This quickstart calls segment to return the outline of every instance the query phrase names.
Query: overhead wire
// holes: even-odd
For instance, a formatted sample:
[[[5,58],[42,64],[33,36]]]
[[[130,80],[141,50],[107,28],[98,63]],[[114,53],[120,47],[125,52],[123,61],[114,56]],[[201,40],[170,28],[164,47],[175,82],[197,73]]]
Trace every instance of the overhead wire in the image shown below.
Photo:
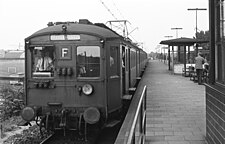
[[[116,5],[114,1],[115,0],[112,0],[112,2],[114,6],[119,13],[122,18],[125,19],[121,12]]]
[[[119,20],[118,19],[112,11],[113,10],[109,10],[111,9],[101,0],[100,1],[101,3],[106,9],[113,17],[115,20]],[[119,26],[117,26],[116,26],[111,23],[110,22],[111,26],[117,27],[117,28],[117,29],[121,29],[125,26],[123,25],[119,22]],[[119,11],[119,10],[116,6],[114,2],[113,3],[114,7],[116,7],[117,11]],[[122,17],[121,11],[120,14]],[[120,25],[121,28],[118,28]]]
[[[130,32],[129,33],[128,30],[127,26],[126,29],[128,33],[128,37],[129,35],[133,40],[137,42],[133,37],[133,36],[130,34],[138,28],[136,27],[137,28],[132,28],[131,24],[132,25],[129,21],[129,23],[131,27],[131,29],[134,29]],[[114,6],[122,18],[125,20],[124,16],[123,15],[116,5],[114,1],[115,0],[111,0]]]
[[[127,25],[122,25],[119,21],[119,26],[113,25],[112,24],[110,25],[117,28],[117,31],[119,29],[123,31],[124,28],[126,30],[128,35],[127,34],[127,38],[129,36],[136,42],[138,41],[135,39],[134,38],[131,34],[133,31],[137,29],[138,28],[135,28],[133,29],[130,22],[129,23],[131,27],[133,30],[130,32],[128,32],[128,28]],[[107,5],[101,0],[100,1],[101,3],[112,16],[115,20],[119,20],[118,19],[115,15],[110,9],[111,8],[107,7]],[[125,20],[124,16],[123,15],[116,5],[114,1],[115,0],[111,0],[113,5],[116,9],[122,18]]]
[[[114,19],[118,20],[115,16],[111,11],[102,0],[99,1],[102,3],[102,4],[113,17]]]

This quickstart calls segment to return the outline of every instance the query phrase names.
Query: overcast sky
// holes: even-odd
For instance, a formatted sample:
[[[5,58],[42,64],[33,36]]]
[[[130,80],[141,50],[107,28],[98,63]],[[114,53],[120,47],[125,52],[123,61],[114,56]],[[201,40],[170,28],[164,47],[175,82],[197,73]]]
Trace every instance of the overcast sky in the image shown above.
[[[24,39],[38,30],[46,27],[48,22],[65,21],[79,21],[79,19],[88,19],[94,23],[105,23],[110,20],[127,20],[131,23],[128,26],[128,31],[132,32],[130,37],[136,42],[143,43],[144,50],[148,52],[154,51],[158,44],[159,45],[160,41],[168,39],[164,36],[172,36],[176,39],[176,30],[171,30],[171,28],[182,28],[182,30],[178,30],[178,37],[187,37],[191,38],[195,36],[196,18],[196,12],[186,10],[189,8],[207,8],[207,11],[198,11],[198,30],[206,31],[209,27],[208,16],[208,0],[0,0],[0,17],[1,21],[0,25],[1,29],[0,38],[1,42],[0,49],[18,49],[20,44],[20,49],[23,49],[24,43]]]

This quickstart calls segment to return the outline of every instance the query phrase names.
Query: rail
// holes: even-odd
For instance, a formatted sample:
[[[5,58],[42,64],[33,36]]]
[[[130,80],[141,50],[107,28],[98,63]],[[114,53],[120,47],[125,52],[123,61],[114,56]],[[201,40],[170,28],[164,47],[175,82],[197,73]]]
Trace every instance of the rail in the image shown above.
[[[146,85],[145,85],[142,91],[136,92],[135,93],[134,98],[131,103],[126,117],[122,126],[115,142],[115,144],[143,144],[145,143],[146,125],[146,105],[147,89]]]

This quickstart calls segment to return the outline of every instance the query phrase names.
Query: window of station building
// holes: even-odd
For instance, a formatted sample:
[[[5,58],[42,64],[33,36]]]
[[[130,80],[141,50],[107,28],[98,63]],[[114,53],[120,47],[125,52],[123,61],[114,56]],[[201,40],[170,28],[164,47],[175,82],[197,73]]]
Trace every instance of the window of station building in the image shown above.
[[[98,46],[78,46],[77,49],[77,77],[99,77],[100,75],[100,47]]]
[[[54,51],[53,47],[34,47],[32,50],[32,73],[33,77],[37,78],[46,77],[53,77],[54,73]]]
[[[118,72],[119,74],[118,69],[118,47],[114,46],[111,46],[110,49],[110,55],[109,59],[110,67],[109,75],[112,76],[118,76],[119,75]]]
[[[225,84],[225,72],[224,74],[225,68],[225,9],[224,4],[225,4],[224,0],[218,0],[218,2],[217,9],[220,11],[217,11],[219,14],[217,18],[217,29],[216,31],[218,32],[216,40],[217,42],[216,51],[216,81],[220,83]]]

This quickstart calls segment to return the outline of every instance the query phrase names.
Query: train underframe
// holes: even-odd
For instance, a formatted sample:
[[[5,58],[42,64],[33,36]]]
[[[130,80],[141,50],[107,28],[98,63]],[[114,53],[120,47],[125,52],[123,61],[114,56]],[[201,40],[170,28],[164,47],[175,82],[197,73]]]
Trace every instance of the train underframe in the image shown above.
[[[120,110],[116,111],[109,115],[107,120],[105,113],[104,115],[103,109],[98,109],[94,107],[84,108],[63,108],[58,106],[51,107],[45,107],[36,109],[36,115],[35,120],[40,130],[40,134],[43,136],[46,132],[50,134],[50,133],[58,131],[62,132],[64,136],[66,136],[68,132],[74,132],[77,139],[84,141],[94,141],[97,137],[101,130],[105,127],[106,127],[107,123],[112,120],[116,120],[121,122],[124,114],[125,114],[124,111]]]
[[[77,137],[82,140],[89,141],[93,134],[99,133],[98,131],[102,129],[105,120],[104,116],[101,112],[101,117],[98,109],[93,107],[87,108],[81,108],[77,109],[71,108],[63,108],[50,107],[46,108],[38,108],[36,111],[36,115],[35,120],[40,129],[40,132],[42,136],[45,132],[49,133],[58,131],[62,131],[64,136],[66,136],[67,132],[70,131],[74,131],[75,132]]]

